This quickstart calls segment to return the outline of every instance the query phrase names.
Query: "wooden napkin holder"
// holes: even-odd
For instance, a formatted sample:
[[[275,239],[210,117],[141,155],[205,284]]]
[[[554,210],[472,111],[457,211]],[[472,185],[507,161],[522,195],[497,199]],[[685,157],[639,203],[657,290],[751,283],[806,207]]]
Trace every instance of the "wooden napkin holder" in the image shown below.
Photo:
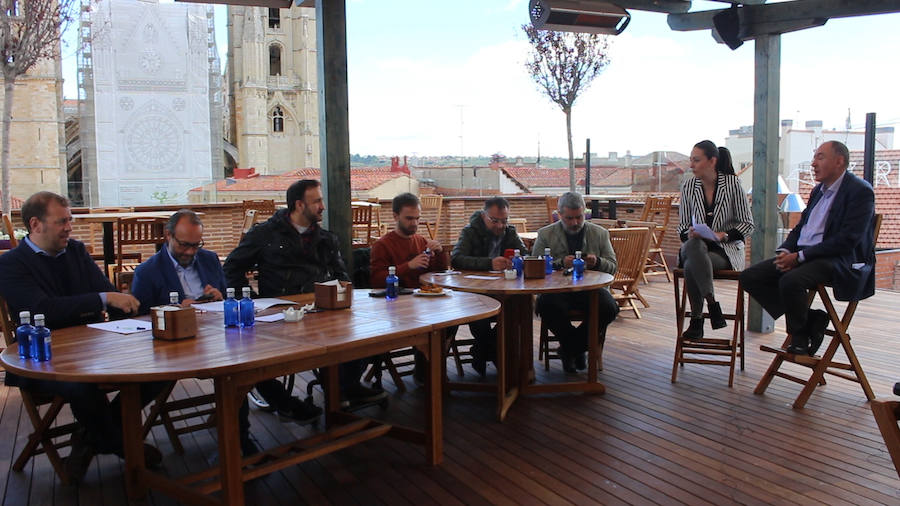
[[[172,306],[157,306],[151,308],[152,334],[154,338],[165,340],[177,340],[193,338],[197,335],[197,324],[196,313],[193,307],[183,308]]]
[[[545,261],[541,258],[524,258],[524,277],[527,279],[536,279],[545,278],[546,273],[545,270]]]
[[[340,281],[341,286],[345,289],[343,293],[338,293],[338,289],[337,285],[330,285],[322,283],[315,283],[315,307],[323,309],[342,309],[351,307],[353,291],[352,282]]]

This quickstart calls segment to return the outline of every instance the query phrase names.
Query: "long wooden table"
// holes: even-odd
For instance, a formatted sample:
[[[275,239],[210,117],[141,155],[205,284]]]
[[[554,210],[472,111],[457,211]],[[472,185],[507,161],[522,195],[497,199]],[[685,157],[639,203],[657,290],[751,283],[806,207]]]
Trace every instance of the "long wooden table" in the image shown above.
[[[589,367],[586,381],[540,384],[534,384],[533,353],[533,333],[534,295],[555,293],[584,292],[590,298],[589,307],[597,307],[599,303],[599,291],[610,284],[613,279],[612,275],[596,271],[586,271],[583,279],[574,281],[571,276],[565,276],[559,270],[544,278],[532,279],[517,278],[509,281],[499,273],[464,271],[454,275],[442,275],[438,273],[427,273],[420,276],[420,281],[461,291],[488,295],[500,301],[502,305],[497,325],[497,385],[469,382],[447,382],[450,390],[495,391],[497,396],[497,417],[502,422],[510,408],[520,394],[564,392],[582,392],[603,393],[606,387],[597,380],[598,370],[599,344],[596,339],[589,338]],[[597,311],[589,311],[588,336],[598,335],[599,325]],[[478,279],[470,276],[491,276],[493,279]]]
[[[186,504],[244,504],[243,482],[385,434],[425,445],[427,462],[434,466],[442,461],[442,422],[441,359],[443,334],[445,328],[497,315],[501,304],[488,297],[458,292],[444,297],[405,296],[395,301],[367,297],[367,290],[354,290],[353,308],[307,314],[300,322],[258,323],[250,329],[223,328],[221,313],[198,313],[198,337],[179,341],[155,341],[149,331],[128,335],[99,331],[85,326],[53,330],[53,359],[48,362],[21,361],[15,349],[6,349],[0,357],[6,369],[22,376],[52,380],[114,384],[121,388],[126,486],[131,499],[145,497],[148,488],[158,489]],[[174,479],[144,468],[139,382],[172,381],[186,378],[209,378],[214,379],[219,456],[219,467]],[[425,353],[431,363],[427,377],[424,431],[395,426],[340,412],[336,364],[414,345]],[[282,445],[242,459],[239,444],[238,411],[242,399],[256,381],[322,367],[326,385],[327,431],[307,439]],[[308,294],[292,298],[304,303],[312,297]],[[221,490],[221,499],[208,495]]]

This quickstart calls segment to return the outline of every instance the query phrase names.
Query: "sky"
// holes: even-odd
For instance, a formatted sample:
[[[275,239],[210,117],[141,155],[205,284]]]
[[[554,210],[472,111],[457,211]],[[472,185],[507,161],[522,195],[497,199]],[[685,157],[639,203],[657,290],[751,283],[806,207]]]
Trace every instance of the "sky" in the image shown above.
[[[520,26],[528,22],[527,0],[347,0],[350,139],[350,153],[392,156],[474,156],[500,153],[509,156],[567,156],[565,121],[562,111],[539,91],[523,67],[529,46]],[[697,141],[708,138],[721,145],[730,130],[753,123],[754,43],[748,42],[734,52],[713,40],[709,31],[675,32],[668,27],[665,14],[634,11],[625,33],[611,38],[610,64],[576,102],[573,111],[573,141],[576,158],[584,151],[585,139],[591,138],[591,151],[602,156],[612,151],[640,155],[656,150],[688,152]],[[900,127],[900,65],[900,13],[830,20],[825,26],[782,35],[781,119],[793,119],[796,128],[809,120],[822,120],[825,128],[844,129],[849,108],[852,128],[863,128],[867,111],[877,113],[878,125]],[[65,96],[75,98],[74,47],[64,48]],[[217,36],[223,60],[227,46],[223,6],[216,6]],[[692,11],[724,7],[720,2],[694,1]]]

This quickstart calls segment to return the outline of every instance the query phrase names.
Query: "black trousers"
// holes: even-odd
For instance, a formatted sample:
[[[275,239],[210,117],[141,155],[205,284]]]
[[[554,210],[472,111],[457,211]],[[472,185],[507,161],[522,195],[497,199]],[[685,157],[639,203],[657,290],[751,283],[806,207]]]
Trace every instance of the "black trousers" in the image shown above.
[[[482,351],[483,355],[487,361],[492,361],[496,360],[496,346],[497,332],[492,323],[496,322],[496,318],[488,318],[476,321],[469,324],[470,331],[475,341],[475,345]]]
[[[121,408],[118,393],[112,401],[108,400],[106,393],[93,383],[64,382],[21,377],[7,373],[7,384],[17,386],[21,389],[46,395],[59,395],[68,402],[75,418],[85,429],[87,439],[97,452],[104,454],[115,453],[121,455],[123,450]],[[140,384],[141,406],[146,406],[167,386],[167,382],[148,382]]]
[[[814,289],[818,284],[831,282],[833,274],[833,262],[829,259],[818,259],[805,262],[786,272],[779,271],[774,264],[774,257],[750,266],[741,273],[741,280],[744,290],[751,296],[775,319],[785,315],[788,334],[809,337],[806,329],[808,309],[808,290]]]
[[[537,311],[548,328],[559,339],[561,350],[566,354],[584,353],[588,348],[588,322],[584,321],[576,328],[569,319],[568,313],[571,309],[585,312],[598,311],[599,330],[602,332],[616,317],[620,308],[608,290],[599,290],[599,303],[597,308],[589,308],[590,298],[588,292],[580,292],[553,294],[541,294],[537,300]]]

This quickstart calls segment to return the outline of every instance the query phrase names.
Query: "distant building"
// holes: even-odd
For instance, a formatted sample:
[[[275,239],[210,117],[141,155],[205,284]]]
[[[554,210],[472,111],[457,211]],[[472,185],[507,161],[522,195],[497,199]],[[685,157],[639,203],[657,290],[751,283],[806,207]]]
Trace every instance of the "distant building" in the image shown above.
[[[473,166],[461,167],[457,166],[431,167],[412,167],[411,174],[424,185],[434,188],[436,193],[447,195],[482,195],[528,193],[527,187],[518,182],[501,168],[502,164],[495,163],[490,166]]]

